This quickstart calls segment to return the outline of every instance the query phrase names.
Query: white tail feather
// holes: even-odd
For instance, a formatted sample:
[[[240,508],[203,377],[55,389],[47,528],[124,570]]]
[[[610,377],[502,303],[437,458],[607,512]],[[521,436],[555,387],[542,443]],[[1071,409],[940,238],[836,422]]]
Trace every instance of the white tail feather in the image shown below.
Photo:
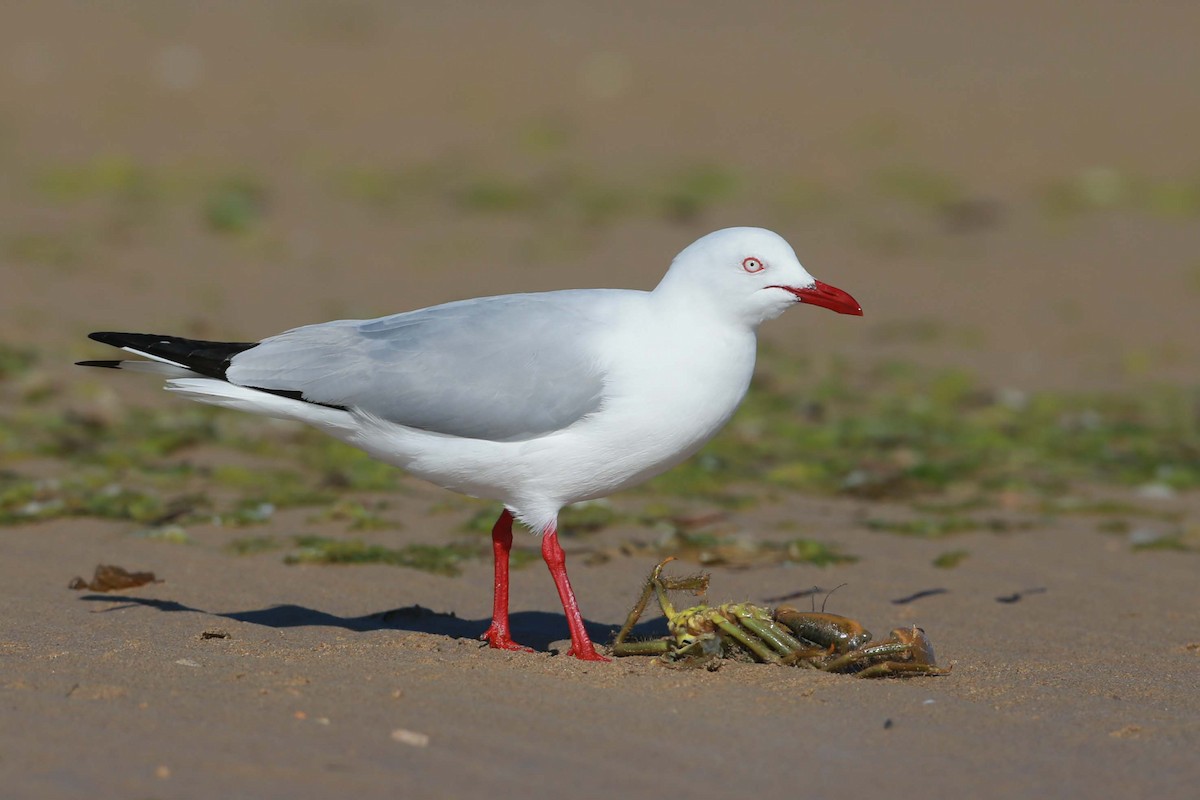
[[[165,389],[192,400],[276,418],[300,421],[327,429],[342,430],[355,427],[352,415],[347,411],[314,404],[303,401],[233,384],[215,378],[176,378],[166,382]]]
[[[128,346],[123,346],[120,349],[143,357],[154,361],[186,369],[185,365],[167,358],[136,349]],[[128,363],[135,363],[133,362],[122,362],[123,364]]]
[[[129,361],[121,361],[118,368],[134,372],[154,374],[168,378],[177,378],[198,377],[198,373],[179,365],[163,361],[152,361],[133,360]]]

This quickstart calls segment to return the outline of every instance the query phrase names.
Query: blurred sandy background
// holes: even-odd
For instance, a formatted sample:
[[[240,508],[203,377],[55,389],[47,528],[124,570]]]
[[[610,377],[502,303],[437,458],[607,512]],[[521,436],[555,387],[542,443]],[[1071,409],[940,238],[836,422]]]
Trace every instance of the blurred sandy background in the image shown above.
[[[1120,381],[1131,362],[1155,375],[1188,376],[1198,338],[1186,335],[1200,286],[1197,252],[1199,108],[1189,83],[1200,71],[1200,55],[1190,43],[1199,13],[1185,4],[1148,11],[1123,4],[870,4],[665,4],[592,7],[560,4],[415,4],[299,2],[242,6],[137,3],[9,5],[5,10],[0,202],[9,288],[3,300],[5,335],[60,344],[123,319],[135,327],[253,338],[332,315],[376,315],[463,296],[575,286],[653,286],[671,255],[702,232],[733,224],[763,224],[785,234],[814,273],[856,291],[869,314],[863,326],[793,315],[768,330],[771,338],[811,351],[876,345],[904,323],[931,323],[945,357],[1017,384]],[[222,235],[205,222],[204,202],[226,182],[241,180],[263,195],[248,236]],[[695,214],[672,213],[671,194],[694,195]]]

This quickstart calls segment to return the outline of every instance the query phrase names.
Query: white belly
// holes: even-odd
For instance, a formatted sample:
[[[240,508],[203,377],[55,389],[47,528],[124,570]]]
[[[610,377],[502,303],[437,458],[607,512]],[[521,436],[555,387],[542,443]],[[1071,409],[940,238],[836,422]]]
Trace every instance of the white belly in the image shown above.
[[[562,432],[526,443],[520,459],[534,479],[529,486],[512,486],[526,503],[543,498],[559,505],[600,497],[647,480],[688,458],[710,440],[728,421],[744,397],[753,373],[755,342],[752,333],[744,338],[700,341],[694,337],[657,343],[654,358],[638,361],[632,368],[615,373],[601,411]]]

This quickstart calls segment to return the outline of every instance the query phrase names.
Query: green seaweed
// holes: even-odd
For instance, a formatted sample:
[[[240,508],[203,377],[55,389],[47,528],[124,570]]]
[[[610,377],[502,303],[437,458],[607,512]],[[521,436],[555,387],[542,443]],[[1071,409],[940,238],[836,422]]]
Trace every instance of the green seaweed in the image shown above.
[[[93,517],[102,519],[130,521],[140,523],[153,523],[167,517],[168,505],[161,496],[117,483],[104,483],[106,476],[95,476],[69,479],[64,481],[32,479],[15,476],[0,477],[0,525],[12,525],[65,517]]]
[[[658,202],[662,214],[670,220],[683,222],[692,220],[700,216],[718,203],[731,199],[736,193],[740,182],[738,176],[727,168],[714,164],[696,164],[680,170],[667,178],[666,186],[661,192]]]
[[[796,538],[783,543],[782,547],[785,560],[789,562],[810,564],[821,567],[837,564],[855,563],[860,559],[856,556],[842,553],[838,547],[817,540],[802,538]]]
[[[484,534],[490,534],[497,520],[499,513],[496,508],[486,507],[476,510],[461,527],[461,530],[471,533]]]
[[[531,182],[500,175],[485,175],[471,179],[454,193],[455,204],[460,208],[467,211],[486,213],[523,213],[535,210],[544,203],[544,197]]]
[[[344,197],[366,204],[382,211],[392,210],[417,204],[431,199],[450,177],[447,167],[441,163],[431,162],[397,169],[375,168],[363,166],[345,168],[335,172],[331,183],[335,190]]]
[[[1199,549],[1196,545],[1187,541],[1183,534],[1173,534],[1146,541],[1133,543],[1130,548],[1135,551],[1172,551],[1187,552]]]
[[[235,527],[243,527],[268,523],[273,518],[276,508],[273,503],[261,501],[256,498],[244,498],[237,501],[232,509],[219,515],[220,524]]]
[[[38,362],[38,354],[30,348],[10,345],[0,341],[0,381],[9,380],[24,375]]]
[[[194,541],[182,526],[174,524],[154,526],[135,532],[136,537],[175,544],[190,544]]]
[[[224,550],[236,555],[255,555],[261,553],[275,551],[287,546],[286,542],[278,537],[267,535],[237,538],[226,544]]]
[[[336,503],[314,518],[313,521],[339,521],[347,523],[347,529],[354,531],[366,531],[386,529],[398,529],[401,525],[383,518],[377,513],[387,506],[383,503],[376,503],[369,507],[365,504],[351,500],[341,500]]]
[[[514,570],[524,568],[534,564],[541,563],[543,559],[540,549],[527,548],[521,547],[514,547],[510,552],[510,568]]]
[[[202,210],[204,220],[211,231],[222,234],[244,234],[256,227],[267,212],[268,193],[264,185],[258,179],[243,175],[226,177],[214,185],[203,201]]]
[[[970,555],[969,551],[960,549],[947,551],[940,554],[932,561],[932,565],[937,568],[946,569],[950,569],[956,567],[966,559]]]
[[[307,468],[319,471],[321,485],[330,489],[361,491],[394,491],[398,488],[400,475],[404,474],[397,468],[373,458],[363,451],[332,439],[317,431],[305,429],[300,441],[301,449],[298,460]]]
[[[23,428],[23,436],[14,449],[20,454],[31,454],[72,459],[113,469],[124,469],[141,465],[172,455],[185,448],[220,439],[214,414],[208,409],[161,409],[129,408],[114,420],[71,411],[50,413],[39,411],[27,411],[13,416],[13,422]]]
[[[796,538],[782,542],[762,540],[744,533],[689,531],[672,528],[651,545],[629,542],[620,548],[621,552],[634,555],[670,556],[708,566],[720,565],[738,567],[789,562],[810,564],[822,567],[856,562],[859,557],[842,553],[837,546],[806,538]]]
[[[936,539],[963,533],[982,530],[994,532],[1007,532],[1030,527],[1031,523],[1023,522],[1016,522],[1001,518],[980,519],[956,516],[929,517],[900,520],[868,519],[864,522],[865,526],[872,530],[922,538]]]
[[[234,465],[222,465],[212,468],[210,478],[215,484],[239,490],[243,495],[236,510],[252,510],[262,504],[280,508],[322,505],[333,501],[336,497],[332,492],[313,486],[312,476],[289,469],[252,468]]]
[[[591,501],[572,505],[565,508],[559,513],[559,530],[563,536],[583,535],[597,532],[620,521],[621,517],[614,509],[610,503],[603,501]]]
[[[390,548],[353,539],[336,539],[318,536],[305,535],[295,537],[294,542],[301,550],[286,556],[285,563],[291,564],[384,564],[411,568],[442,575],[452,576],[460,574],[460,564],[466,560],[478,558],[482,551],[478,545],[456,544],[444,545],[410,544],[400,548]]]
[[[561,536],[570,536],[594,533],[626,519],[606,501],[589,501],[568,506],[559,513],[558,528]],[[498,507],[490,506],[478,509],[460,528],[466,532],[481,534],[490,534],[498,516]]]
[[[82,235],[76,231],[64,230],[53,231],[43,230],[4,235],[0,242],[0,250],[7,261],[24,264],[48,267],[70,267],[81,261],[84,244]]]
[[[947,491],[968,481],[983,495],[1017,487],[1056,493],[1075,481],[1133,486],[1156,482],[1177,490],[1200,487],[1200,435],[1194,412],[1200,393],[1183,387],[1161,387],[1130,396],[1041,392],[1015,397],[983,388],[962,371],[930,371],[892,363],[854,374],[836,364],[815,385],[780,388],[771,385],[768,372],[758,382],[726,430],[695,459],[648,484],[652,491],[712,496],[754,482],[803,491],[910,500]]]
[[[1018,496],[1035,512],[1169,518],[1168,513],[1124,500],[1079,501],[1075,486],[1155,487],[1160,493],[1200,489],[1200,390],[1184,386],[1147,386],[1125,393],[1021,392],[992,389],[962,370],[936,370],[890,361],[854,369],[837,360],[802,363],[765,349],[751,392],[725,430],[694,457],[638,489],[643,498],[680,498],[725,507],[743,507],[793,491],[909,503],[923,518],[891,524],[896,532],[937,537],[959,530],[1012,528],[970,513],[998,505],[1005,497]],[[310,429],[294,426],[263,426],[251,417],[185,404],[116,409],[75,403],[64,413],[13,391],[14,401],[0,411],[0,457],[14,465],[24,458],[62,459],[73,464],[59,490],[40,488],[24,500],[0,503],[5,524],[78,514],[147,522],[172,512],[166,499],[195,490],[197,483],[225,491],[216,510],[232,525],[265,520],[264,508],[328,505],[355,491],[408,491],[398,470]],[[599,503],[564,510],[561,523],[564,536],[623,524],[652,525],[656,522]],[[191,447],[253,455],[255,466],[197,467],[189,461]],[[0,351],[0,366],[13,377],[29,371],[29,353]],[[82,496],[111,485],[146,496],[140,501]],[[498,509],[483,505],[466,527],[488,533]],[[366,528],[381,524],[365,506],[345,521]],[[177,519],[185,524],[199,512],[192,508]],[[9,482],[8,493],[32,492]]]
[[[1068,219],[1092,212],[1127,210],[1164,218],[1191,218],[1200,213],[1200,179],[1175,177],[1160,179],[1128,174],[1112,168],[1093,167],[1068,177],[1052,181],[1042,189],[1041,201],[1044,212],[1053,219]]]
[[[881,195],[931,210],[940,211],[963,200],[966,194],[959,181],[949,175],[930,168],[910,165],[885,168],[878,171],[872,178],[872,185]]]
[[[128,157],[120,155],[104,155],[83,163],[45,168],[35,179],[35,188],[44,196],[57,202],[72,203],[98,197],[114,199],[140,199],[155,193],[157,181],[151,171]]]

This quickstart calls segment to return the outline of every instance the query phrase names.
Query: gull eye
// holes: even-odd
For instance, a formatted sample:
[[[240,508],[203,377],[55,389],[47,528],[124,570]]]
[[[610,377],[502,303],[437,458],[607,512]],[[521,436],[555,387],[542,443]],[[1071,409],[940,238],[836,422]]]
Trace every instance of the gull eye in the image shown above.
[[[757,273],[762,271],[766,267],[760,259],[752,257],[748,257],[742,261],[742,266],[745,271],[749,273]]]

